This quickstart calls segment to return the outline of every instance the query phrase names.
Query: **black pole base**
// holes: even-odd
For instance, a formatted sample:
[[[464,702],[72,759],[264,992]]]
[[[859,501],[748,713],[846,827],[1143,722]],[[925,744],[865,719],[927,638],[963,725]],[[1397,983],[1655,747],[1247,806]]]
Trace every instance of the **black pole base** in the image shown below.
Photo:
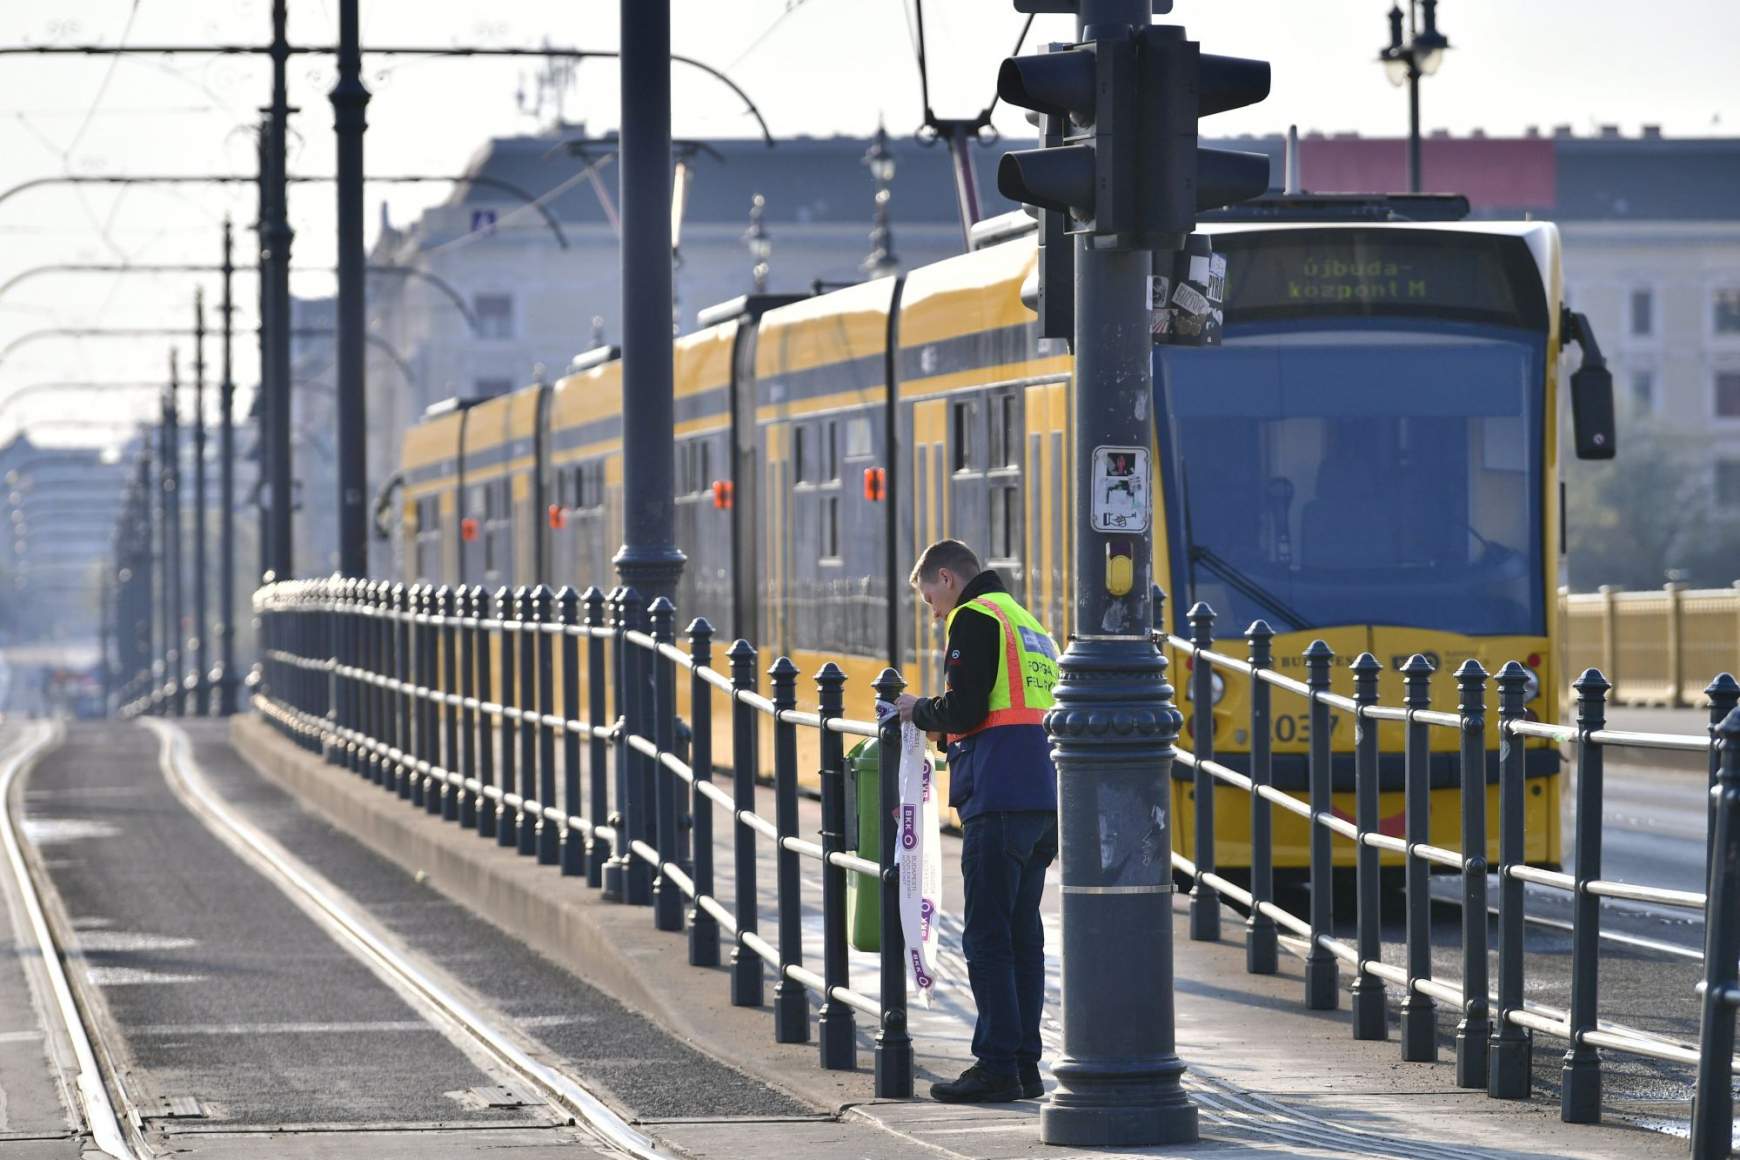
[[[627,868],[620,856],[612,856],[604,862],[600,872],[601,898],[606,901],[624,903],[626,899]]]
[[[538,840],[537,836],[538,820],[531,812],[522,810],[518,820],[518,837],[517,852],[522,856],[535,856],[538,851]]]
[[[479,837],[489,840],[494,839],[497,835],[497,829],[498,817],[495,805],[488,798],[480,798],[477,802],[475,807],[477,811],[476,828]]]
[[[625,900],[629,905],[650,906],[653,900],[652,889],[652,879],[650,867],[642,860],[630,853],[626,857],[627,862],[625,888]]]
[[[1278,948],[1273,921],[1264,917],[1259,921],[1255,919],[1246,922],[1246,954],[1247,972],[1251,974],[1272,975],[1278,971]]]
[[[407,768],[401,767],[398,772],[396,782],[398,796],[404,800],[411,801],[415,804],[420,804],[421,780],[414,772]]]
[[[1490,1020],[1484,1017],[1462,1020],[1457,1029],[1455,1045],[1456,1055],[1456,1085],[1461,1088],[1479,1090],[1488,1087],[1488,1070],[1487,1049],[1491,1033]]]
[[[477,798],[468,792],[460,791],[458,808],[459,812],[457,821],[463,829],[472,830],[477,829],[479,818]]]
[[[517,815],[505,805],[497,806],[495,833],[498,845],[505,848],[515,848],[518,843],[518,822]]]
[[[855,1070],[857,1065],[856,1054],[856,1028],[853,1010],[834,999],[825,1003],[817,1022],[820,1066],[828,1070]]]
[[[1337,961],[1319,946],[1306,960],[1304,976],[1306,1006],[1312,1010],[1334,1010],[1338,1008],[1339,992],[1339,975]]]
[[[1593,1047],[1577,1047],[1567,1052],[1561,1072],[1561,1121],[1568,1123],[1599,1123],[1601,1119],[1601,1095],[1602,1085],[1599,1056]]]
[[[803,1043],[809,1041],[809,1023],[807,997],[802,985],[788,978],[780,980],[775,987],[774,1008],[775,1038],[778,1043]]]
[[[1490,1040],[1488,1047],[1488,1094],[1490,1098],[1520,1100],[1529,1098],[1532,1090],[1532,1034],[1526,1031],[1521,1036]]]
[[[410,799],[414,807],[421,808],[425,806],[426,798],[426,780],[423,776],[413,775],[411,779]]]
[[[462,788],[449,786],[443,795],[442,808],[442,817],[444,821],[456,822],[460,819],[461,800],[467,796]]]
[[[586,875],[587,885],[595,889],[603,888],[605,881],[605,868],[611,860],[608,844],[601,840],[589,840],[586,848],[587,856]]]
[[[911,1039],[903,1033],[897,1037],[882,1033],[878,1033],[873,1050],[874,1082],[874,1097],[881,1099],[907,1099],[913,1096],[913,1064]]]
[[[443,781],[431,776],[425,788],[425,810],[432,815],[441,815],[446,808],[445,801],[453,791],[449,785]]]
[[[1220,908],[1218,892],[1198,882],[1191,894],[1189,912],[1189,936],[1192,941],[1218,941],[1220,937]]]
[[[1080,1148],[1113,1148],[1193,1143],[1200,1139],[1197,1107],[1187,1097],[1179,1081],[1185,1067],[1175,1057],[1155,1062],[1145,1075],[1084,1073],[1081,1065],[1064,1058],[1054,1070],[1059,1085],[1040,1110],[1040,1140],[1044,1144]]]
[[[583,877],[586,873],[586,843],[579,831],[571,829],[565,832],[561,840],[560,872],[563,877]]]
[[[704,967],[718,966],[720,962],[719,930],[715,919],[697,905],[689,911],[688,919],[690,935],[689,944],[689,962],[691,966]]]
[[[1411,995],[1402,1002],[1401,1028],[1402,1059],[1407,1062],[1434,1062],[1437,1058],[1437,1046],[1435,1017],[1436,1003],[1424,996]]]
[[[731,957],[731,1001],[734,1006],[759,1008],[765,1005],[765,980],[760,957],[754,952],[742,946],[736,946]]]
[[[686,897],[667,876],[661,872],[652,885],[655,926],[657,930],[668,932],[680,932],[683,928],[683,903]]]
[[[1380,980],[1369,976],[1362,976],[1355,979],[1351,987],[1350,1003],[1352,1015],[1352,1030],[1354,1040],[1382,1041],[1388,1038],[1387,1015],[1385,988]]]
[[[536,833],[538,861],[540,865],[559,865],[561,861],[561,844],[559,831],[555,824],[547,819],[539,820]]]

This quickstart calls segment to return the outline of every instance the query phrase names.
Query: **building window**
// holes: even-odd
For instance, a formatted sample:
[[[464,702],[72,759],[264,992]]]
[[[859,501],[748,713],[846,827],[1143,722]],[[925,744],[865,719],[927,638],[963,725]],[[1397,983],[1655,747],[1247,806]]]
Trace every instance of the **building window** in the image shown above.
[[[514,337],[512,296],[504,293],[489,294],[478,294],[474,296],[473,311],[476,321],[476,332],[478,337],[486,339],[510,339]]]
[[[1653,412],[1655,405],[1655,376],[1653,371],[1648,369],[1632,370],[1630,379],[1631,399],[1635,411],[1639,413]]]
[[[1630,296],[1630,335],[1644,337],[1654,334],[1654,309],[1653,290],[1646,288],[1633,289]]]
[[[512,380],[504,378],[482,378],[475,381],[474,386],[475,395],[480,398],[487,398],[510,393],[513,388]]]
[[[1715,334],[1719,335],[1740,336],[1740,288],[1726,288],[1717,291],[1714,300],[1713,322]]]
[[[1717,417],[1726,418],[1740,418],[1740,370],[1719,371],[1715,377],[1715,409]]]
[[[1714,490],[1716,502],[1726,507],[1740,506],[1740,459],[1718,459],[1715,464]]]

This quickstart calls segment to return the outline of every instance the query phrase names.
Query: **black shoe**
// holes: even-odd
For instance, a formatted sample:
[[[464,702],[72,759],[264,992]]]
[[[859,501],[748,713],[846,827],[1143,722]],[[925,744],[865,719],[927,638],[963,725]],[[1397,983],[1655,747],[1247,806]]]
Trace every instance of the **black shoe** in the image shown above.
[[[959,1078],[951,1082],[933,1084],[930,1089],[933,1099],[947,1103],[995,1103],[1014,1102],[1022,1097],[1022,1086],[1014,1075],[999,1076],[988,1072],[976,1065],[966,1070]]]
[[[1045,1097],[1045,1089],[1038,1063],[1023,1062],[1018,1065],[1018,1076],[1021,1088],[1021,1099],[1039,1099]]]

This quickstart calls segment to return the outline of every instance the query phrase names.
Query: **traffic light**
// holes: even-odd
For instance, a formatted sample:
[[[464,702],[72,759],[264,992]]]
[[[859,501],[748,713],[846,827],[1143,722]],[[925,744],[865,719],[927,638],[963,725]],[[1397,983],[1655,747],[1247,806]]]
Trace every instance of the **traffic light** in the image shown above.
[[[1187,40],[1181,26],[1154,26],[1140,32],[1140,115],[1135,150],[1140,244],[1153,249],[1178,249],[1195,226],[1196,213],[1261,196],[1269,187],[1269,159],[1265,154],[1199,148],[1197,118],[1261,102],[1271,88],[1268,62],[1200,53],[1198,42]]]
[[[1005,59],[998,74],[998,97],[1061,126],[1060,143],[1005,154],[998,168],[998,189],[1009,198],[1069,217],[1067,232],[1089,235],[1112,247],[1177,249],[1194,226],[1195,212],[1255,197],[1268,189],[1268,158],[1264,155],[1198,148],[1196,118],[1262,101],[1270,91],[1267,62],[1203,54],[1178,26],[1153,26],[1076,45],[1054,46],[1045,54]]]

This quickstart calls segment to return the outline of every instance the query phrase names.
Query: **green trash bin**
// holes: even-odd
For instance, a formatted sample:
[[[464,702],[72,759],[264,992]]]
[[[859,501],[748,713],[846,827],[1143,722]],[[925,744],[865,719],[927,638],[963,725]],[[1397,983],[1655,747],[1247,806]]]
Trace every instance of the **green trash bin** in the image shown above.
[[[846,847],[857,855],[875,861],[879,860],[881,834],[879,741],[874,738],[864,738],[848,753],[845,764],[846,790],[850,806],[847,819]],[[880,950],[880,892],[877,881],[850,871],[847,875],[847,899],[850,946],[861,951],[875,952]]]

